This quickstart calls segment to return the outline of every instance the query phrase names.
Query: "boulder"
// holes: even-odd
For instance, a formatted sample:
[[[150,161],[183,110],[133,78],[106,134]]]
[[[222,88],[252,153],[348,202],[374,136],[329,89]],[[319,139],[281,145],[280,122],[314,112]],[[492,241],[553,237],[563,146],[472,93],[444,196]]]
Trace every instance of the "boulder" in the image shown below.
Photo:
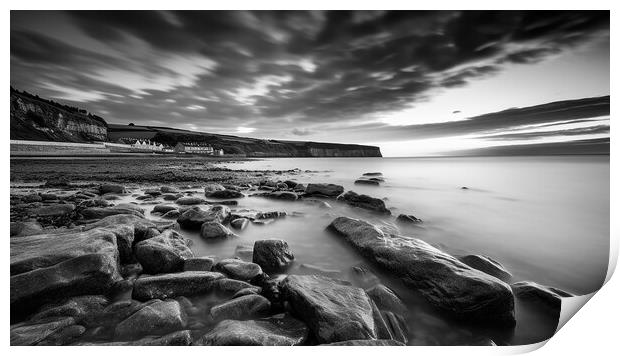
[[[134,204],[120,204],[116,206],[106,207],[92,207],[86,208],[80,211],[81,215],[86,219],[95,219],[99,220],[111,215],[128,214],[134,215],[141,218],[144,218],[143,209],[138,206]]]
[[[389,340],[381,339],[379,340],[351,340],[319,345],[322,346],[407,346],[401,342],[394,340]]]
[[[162,204],[154,206],[152,212],[155,212],[164,214],[170,211],[177,210],[177,207],[176,207],[172,205],[165,205]]]
[[[189,229],[200,229],[205,222],[215,222],[222,223],[230,216],[230,208],[221,205],[213,207],[207,211],[204,210],[199,207],[193,207],[182,212],[177,221],[181,227]]]
[[[181,330],[183,331],[178,331],[159,337],[149,336],[136,340],[126,341],[104,342],[97,343],[87,342],[83,342],[74,344],[71,346],[190,346],[192,343],[192,338],[190,330]]]
[[[561,310],[561,298],[566,297],[572,297],[573,295],[567,292],[557,288],[545,286],[531,281],[521,281],[510,285],[516,297],[520,300],[527,302],[534,303],[547,309],[551,315],[558,316]]]
[[[134,236],[135,241],[142,241],[145,237],[146,234],[149,229],[153,229],[162,230],[170,228],[176,228],[175,223],[165,222],[153,221],[131,214],[120,214],[118,215],[112,215],[91,224],[84,225],[83,228],[86,231],[97,228],[104,228],[112,231],[116,231],[115,227],[123,225],[133,226]]]
[[[382,311],[389,311],[397,314],[398,315],[407,315],[407,309],[405,305],[399,297],[389,288],[382,284],[379,284],[366,290],[366,292],[369,296],[375,303],[378,309]]]
[[[299,276],[291,275],[282,280],[281,289],[284,300],[288,301],[295,315],[306,323],[319,343],[327,343],[350,340],[367,339],[376,339],[375,324],[373,316],[372,302],[363,289],[341,284],[335,280],[324,277],[314,276]]]
[[[184,264],[183,271],[210,271],[215,263],[215,259],[212,257],[196,257],[190,258],[185,259]]]
[[[509,283],[512,277],[512,275],[506,270],[502,264],[498,262],[487,256],[477,255],[467,255],[457,258],[462,262],[471,267],[477,270],[481,271],[497,278],[507,283]]]
[[[288,191],[276,191],[272,192],[267,192],[254,194],[254,196],[258,196],[271,199],[282,200],[294,201],[298,199],[298,195],[296,193]]]
[[[162,195],[161,198],[166,201],[175,201],[183,197],[183,194],[179,193],[166,193]]]
[[[352,191],[348,191],[346,194],[340,195],[337,199],[346,203],[352,206],[368,210],[377,212],[383,214],[390,215],[391,213],[385,206],[384,201],[380,199],[371,197],[367,195],[362,194],[358,194]]]
[[[160,189],[161,192],[164,193],[178,193],[178,191],[175,187],[165,186],[161,186]]]
[[[58,303],[54,303],[43,306],[36,314],[30,317],[30,321],[35,321],[44,320],[52,318],[65,318],[69,317],[73,318],[75,322],[86,326],[93,325],[99,317],[109,302],[107,298],[101,295],[85,295],[70,298]]]
[[[184,197],[178,198],[175,202],[176,204],[181,205],[196,205],[204,203],[204,199],[198,197],[188,196],[189,197]]]
[[[269,312],[271,308],[271,303],[265,297],[254,294],[248,294],[250,295],[241,296],[221,304],[211,307],[210,314],[215,321],[230,319],[238,320],[261,317],[266,316]]]
[[[287,269],[294,262],[294,256],[286,241],[274,239],[268,240],[259,240],[254,243],[252,261],[268,272],[280,272]]]
[[[30,209],[29,214],[38,216],[43,217],[59,217],[68,214],[72,213],[75,209],[75,205],[71,204],[53,204],[49,205],[46,205],[38,208]]]
[[[237,236],[229,229],[217,221],[207,221],[201,225],[200,236],[204,239],[224,239]]]
[[[54,335],[60,333],[65,329],[75,325],[75,320],[69,316],[65,318],[50,318],[33,322],[27,322],[11,325],[10,330],[10,346],[29,346],[41,344],[45,344],[46,339],[50,338],[54,338]]]
[[[248,225],[250,220],[246,218],[238,218],[231,221],[230,224],[231,227],[237,230],[244,230]]]
[[[186,271],[186,272],[163,274],[152,276],[143,276],[135,280],[132,297],[137,300],[144,301],[152,299],[159,299],[174,298],[180,296],[189,296],[207,293],[215,289],[215,281],[224,278],[223,274],[215,272],[197,271]]]
[[[180,305],[176,300],[155,300],[154,302],[145,306],[118,324],[115,329],[115,337],[119,339],[130,339],[141,336],[152,335],[160,335],[183,329],[187,324],[187,317]]]
[[[38,222],[34,221],[28,221],[24,222],[10,222],[10,237],[17,236],[26,236],[39,234],[42,232],[43,228]]]
[[[225,297],[231,297],[240,291],[244,289],[251,289],[259,292],[260,288],[253,285],[247,282],[242,281],[228,278],[222,278],[214,281],[213,284],[213,290],[218,296]]]
[[[400,214],[399,215],[396,219],[396,220],[398,223],[409,224],[414,224],[414,225],[422,223],[422,220],[412,215]]]
[[[288,315],[278,315],[267,319],[240,321],[236,320],[224,320],[219,323],[209,332],[199,339],[195,344],[199,345],[226,346],[289,346],[300,345],[304,343],[308,336],[308,328],[300,321]]]
[[[231,199],[242,198],[246,196],[242,193],[236,190],[225,189],[223,190],[218,190],[210,192],[205,192],[205,196],[208,198],[221,199]]]
[[[354,181],[354,184],[359,185],[368,185],[379,186],[379,181],[368,179],[358,179]]]
[[[215,271],[221,272],[225,274],[231,278],[239,280],[248,281],[254,278],[258,275],[263,273],[262,269],[258,264],[247,262],[237,259],[224,259],[216,264],[213,269]]]
[[[99,194],[102,195],[109,193],[122,194],[127,192],[126,188],[124,186],[115,184],[103,184],[99,186]]]
[[[144,194],[152,196],[158,196],[162,195],[162,192],[160,190],[156,189],[146,189],[144,192]]]
[[[205,194],[213,193],[214,192],[219,191],[223,191],[227,189],[222,185],[217,183],[210,183],[206,185],[204,189]]]
[[[10,283],[10,290],[11,316],[17,318],[23,313],[47,302],[51,302],[78,295],[91,294],[106,294],[117,280],[121,280],[118,271],[118,261],[115,254],[91,253],[65,260],[52,266],[39,268],[23,273],[11,276]]]
[[[166,230],[159,235],[140,242],[135,245],[134,250],[136,258],[141,264],[145,272],[150,274],[165,273],[181,271],[184,263],[184,259],[193,257],[193,254],[189,247],[189,242],[173,230]]]
[[[311,183],[306,186],[305,193],[307,195],[318,195],[330,197],[334,197],[334,198],[338,196],[344,192],[344,188],[340,185],[332,184],[321,183],[319,184],[315,183]]]
[[[486,322],[511,326],[515,324],[514,313],[514,298],[509,286],[496,278],[471,268],[450,255],[418,239],[387,235],[376,227],[364,221],[345,217],[338,217],[328,227],[367,259],[399,280],[406,286],[419,293],[433,306],[459,319],[465,319],[472,322]]]

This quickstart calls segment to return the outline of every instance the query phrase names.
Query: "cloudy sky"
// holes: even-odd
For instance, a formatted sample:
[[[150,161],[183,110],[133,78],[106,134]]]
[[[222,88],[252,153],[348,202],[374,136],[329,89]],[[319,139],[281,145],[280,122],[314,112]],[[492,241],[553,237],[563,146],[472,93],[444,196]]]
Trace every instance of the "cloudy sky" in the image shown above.
[[[609,116],[605,109],[566,117],[556,114],[486,115],[482,114],[558,101],[610,95],[609,12],[507,11],[498,12],[404,11],[305,12],[131,11],[35,11],[11,11],[11,86],[85,108],[112,123],[154,125],[263,138],[372,144],[381,146],[384,156],[426,155],[507,145],[534,145],[609,138]]]

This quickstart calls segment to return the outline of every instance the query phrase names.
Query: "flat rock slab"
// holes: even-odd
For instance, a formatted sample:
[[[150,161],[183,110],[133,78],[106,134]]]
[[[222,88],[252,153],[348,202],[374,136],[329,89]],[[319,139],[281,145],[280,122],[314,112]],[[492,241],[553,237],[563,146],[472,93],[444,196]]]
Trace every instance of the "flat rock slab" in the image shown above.
[[[182,329],[187,325],[187,317],[180,305],[176,300],[167,300],[165,301],[157,300],[152,303],[145,306],[117,325],[115,329],[115,337],[122,339],[129,339],[137,336],[141,336],[159,334],[159,335]]]
[[[68,327],[75,325],[75,322],[73,318],[67,317],[69,318],[62,318],[42,320],[32,323],[29,322],[16,324],[11,326],[10,335],[10,346],[29,346],[38,344],[45,341],[45,339],[59,332]]]
[[[385,202],[380,199],[371,197],[367,195],[362,194],[358,194],[352,191],[348,191],[346,194],[340,195],[337,199],[346,203],[349,205],[363,209],[373,211],[382,214],[390,215],[392,213],[385,206]]]
[[[164,274],[137,278],[134,284],[133,298],[137,300],[144,301],[152,299],[157,299],[174,298],[180,296],[188,296],[197,295],[210,292],[214,287],[214,281],[224,278],[223,274],[215,272],[195,271],[187,271],[187,272]]]
[[[508,325],[514,325],[514,297],[509,286],[498,279],[468,266],[447,253],[441,251],[418,239],[397,237],[384,234],[380,229],[364,221],[340,216],[328,226],[367,259],[399,279],[408,287],[418,292],[431,304],[454,317],[472,322],[484,322]]]
[[[538,304],[544,307],[553,315],[559,315],[561,308],[561,298],[566,297],[572,297],[573,295],[557,288],[545,286],[534,282],[526,281],[521,281],[510,285],[516,297],[521,300]]]
[[[303,344],[306,340],[308,336],[308,328],[300,321],[288,315],[282,315],[264,319],[242,321],[232,320],[226,320],[222,321],[215,326],[213,330],[206,334],[195,343],[198,345],[229,346],[293,346]]]
[[[312,183],[307,185],[305,192],[306,195],[320,195],[330,197],[334,197],[334,198],[338,196],[344,192],[344,188],[340,185],[333,184],[319,183]]]
[[[506,270],[502,264],[494,260],[489,257],[480,255],[466,255],[458,258],[460,261],[473,268],[481,271],[497,278],[507,283],[509,283],[512,277],[511,273]]]
[[[246,262],[238,259],[225,259],[220,261],[214,266],[213,270],[216,271],[221,272],[234,279],[248,281],[263,273],[262,269],[258,264],[250,262]]]
[[[343,285],[338,282],[327,277],[290,275],[282,281],[281,288],[283,298],[289,302],[294,314],[306,323],[319,343],[327,343],[350,340],[363,339],[377,339],[373,314],[372,302],[363,289],[351,286]]]
[[[250,294],[248,295],[240,296],[224,303],[215,306],[211,308],[210,313],[214,320],[219,321],[219,320],[232,319],[237,320],[254,318],[268,315],[271,308],[271,303],[265,297],[254,294]]]

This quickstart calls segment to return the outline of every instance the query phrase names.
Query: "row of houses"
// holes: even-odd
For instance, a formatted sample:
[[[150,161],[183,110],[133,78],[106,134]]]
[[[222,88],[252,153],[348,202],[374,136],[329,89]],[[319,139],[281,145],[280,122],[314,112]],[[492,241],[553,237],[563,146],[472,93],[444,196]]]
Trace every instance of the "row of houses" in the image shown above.
[[[206,154],[207,155],[216,155],[220,156],[224,154],[223,149],[216,149],[207,143],[199,142],[180,142],[174,147],[162,144],[148,139],[144,140],[127,138],[122,138],[118,141],[131,145],[131,147],[135,149],[155,152],[172,153]]]

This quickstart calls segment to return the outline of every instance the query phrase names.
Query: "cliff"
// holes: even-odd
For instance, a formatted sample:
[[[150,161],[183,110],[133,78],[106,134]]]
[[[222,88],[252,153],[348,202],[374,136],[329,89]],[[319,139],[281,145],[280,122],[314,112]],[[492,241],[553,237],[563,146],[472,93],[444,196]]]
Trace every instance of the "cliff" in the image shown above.
[[[107,141],[107,123],[101,118],[87,113],[83,110],[40,98],[24,92],[19,92],[11,88],[10,97],[10,139],[15,140],[29,140],[75,142]]]
[[[148,139],[168,145],[173,147],[178,142],[205,142],[217,149],[223,149],[226,153],[244,155],[248,157],[382,157],[379,147],[362,145],[313,142],[303,141],[268,140],[252,138],[189,131],[164,127],[109,124],[109,137],[112,142],[125,138]]]

